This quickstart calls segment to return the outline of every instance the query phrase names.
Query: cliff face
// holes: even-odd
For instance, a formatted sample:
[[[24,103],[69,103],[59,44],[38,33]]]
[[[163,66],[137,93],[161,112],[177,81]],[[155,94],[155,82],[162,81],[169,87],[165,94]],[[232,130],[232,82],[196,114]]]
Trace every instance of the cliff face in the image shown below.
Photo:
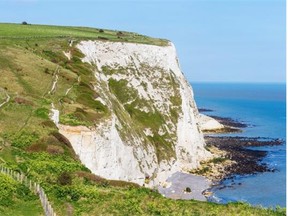
[[[193,96],[192,89],[180,70],[174,45],[170,43],[169,46],[158,46],[118,42],[82,41],[76,46],[85,56],[82,61],[93,65],[96,82],[93,87],[98,94],[96,99],[109,108],[109,114],[94,126],[89,128],[82,126],[59,126],[59,131],[69,139],[75,151],[79,156],[81,161],[94,173],[109,179],[116,179],[130,181],[143,185],[152,186],[165,181],[171,174],[177,171],[192,169],[198,166],[200,161],[211,155],[204,149],[205,143],[202,134],[197,125],[198,113]]]

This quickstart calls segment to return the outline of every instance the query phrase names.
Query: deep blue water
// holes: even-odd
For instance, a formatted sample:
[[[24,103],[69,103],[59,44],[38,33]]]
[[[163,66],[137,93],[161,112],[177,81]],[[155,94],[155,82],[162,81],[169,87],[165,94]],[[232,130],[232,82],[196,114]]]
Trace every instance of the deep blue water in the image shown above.
[[[231,136],[262,137],[286,139],[286,88],[285,84],[245,84],[203,83],[192,83],[195,98],[198,108],[206,108],[214,110],[213,112],[207,112],[207,114],[236,119],[249,125],[242,133],[234,134],[227,134]],[[278,205],[282,207],[286,207],[286,140],[285,144],[278,146],[256,148],[267,150],[269,154],[262,160],[270,165],[269,166],[278,169],[273,173],[264,173],[246,176],[237,176],[233,183],[230,179],[222,183],[228,186],[232,186],[219,190],[215,189],[214,194],[219,201],[224,203],[231,201],[244,201],[254,205],[261,205],[267,207],[274,207]]]

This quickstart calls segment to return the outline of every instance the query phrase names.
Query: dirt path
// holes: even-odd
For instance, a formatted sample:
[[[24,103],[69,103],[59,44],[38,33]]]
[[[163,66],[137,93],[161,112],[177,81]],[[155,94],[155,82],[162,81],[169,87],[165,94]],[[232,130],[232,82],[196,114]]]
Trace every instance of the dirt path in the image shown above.
[[[2,103],[0,104],[0,108],[4,105],[10,101],[10,96],[6,93],[5,92],[6,96],[6,100]]]
[[[53,80],[54,78],[52,85],[52,86],[49,92],[47,93],[49,94],[53,94],[56,88],[56,87],[58,80],[59,77],[58,74],[60,70],[58,65],[53,76]]]

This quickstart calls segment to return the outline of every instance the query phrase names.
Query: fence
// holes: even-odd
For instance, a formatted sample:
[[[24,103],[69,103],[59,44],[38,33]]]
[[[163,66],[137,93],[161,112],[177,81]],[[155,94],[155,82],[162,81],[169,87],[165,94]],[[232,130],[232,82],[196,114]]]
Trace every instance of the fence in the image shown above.
[[[53,209],[43,189],[38,183],[34,182],[29,179],[22,173],[16,172],[8,168],[4,167],[0,165],[0,172],[10,176],[11,177],[16,180],[28,187],[32,192],[39,196],[43,208],[45,213],[45,216],[56,216],[56,214]]]

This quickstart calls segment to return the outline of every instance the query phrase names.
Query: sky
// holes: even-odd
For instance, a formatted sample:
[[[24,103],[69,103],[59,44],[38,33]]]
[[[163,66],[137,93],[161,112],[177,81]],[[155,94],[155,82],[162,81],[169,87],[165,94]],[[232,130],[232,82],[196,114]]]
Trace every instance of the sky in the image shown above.
[[[7,22],[20,23],[24,21],[33,24],[43,24],[85,26],[101,28],[136,32],[150,36],[169,39],[175,44],[180,62],[181,68],[188,80],[194,82],[285,82],[286,78],[286,45],[285,0],[145,0],[128,0],[124,1],[116,0],[73,0],[0,0],[0,22]]]

